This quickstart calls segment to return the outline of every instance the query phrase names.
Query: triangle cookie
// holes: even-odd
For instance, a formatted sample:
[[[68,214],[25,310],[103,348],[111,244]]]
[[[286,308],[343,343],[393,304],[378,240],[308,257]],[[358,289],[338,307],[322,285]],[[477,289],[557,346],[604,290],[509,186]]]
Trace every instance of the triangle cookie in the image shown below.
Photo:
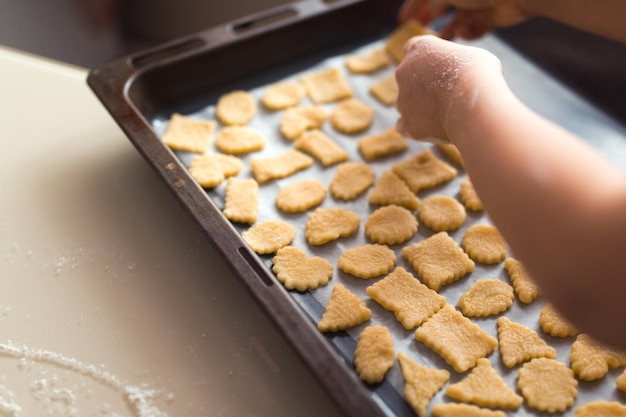
[[[404,393],[407,400],[418,416],[422,417],[426,416],[427,408],[431,399],[444,385],[448,381],[450,374],[447,370],[431,368],[420,364],[411,359],[405,353],[398,353],[398,360],[400,364],[405,384]]]
[[[446,391],[446,395],[457,400],[472,403],[480,406],[498,408],[518,409],[522,404],[523,398],[515,393],[498,374],[492,367],[488,359],[484,358],[479,358],[477,364],[467,376],[461,381],[457,383],[449,385]]]
[[[323,314],[322,318],[318,324],[318,329],[323,332],[331,332],[348,329],[364,322],[370,319],[372,314],[363,301],[356,295],[346,288],[343,284],[337,283],[333,288],[330,299]]]

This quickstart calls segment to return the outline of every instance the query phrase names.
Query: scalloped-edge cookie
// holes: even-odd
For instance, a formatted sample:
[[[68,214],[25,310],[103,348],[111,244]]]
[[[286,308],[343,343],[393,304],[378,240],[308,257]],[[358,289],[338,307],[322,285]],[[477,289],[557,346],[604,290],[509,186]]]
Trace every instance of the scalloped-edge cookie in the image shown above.
[[[418,222],[414,214],[405,208],[394,205],[388,205],[376,209],[368,218],[364,228],[366,237],[376,243],[390,246],[406,242],[414,236],[418,229]]]
[[[570,356],[571,367],[578,379],[586,381],[593,381],[603,378],[608,372],[611,369],[626,365],[626,352],[621,352],[609,347],[605,346],[594,340],[588,334],[579,334],[572,345]]]
[[[364,137],[357,142],[357,149],[366,161],[372,161],[376,159],[400,153],[406,151],[408,148],[408,144],[405,138],[394,128],[390,128],[381,133]]]
[[[317,159],[325,167],[327,167],[338,163],[347,161],[349,159],[349,155],[343,148],[324,133],[318,129],[314,129],[302,135],[295,143],[295,148],[311,155]]]
[[[210,145],[217,127],[217,123],[213,120],[200,120],[191,118],[175,112],[171,117],[162,138],[165,145],[174,150],[186,151],[198,153],[202,154],[208,149]]]
[[[577,407],[574,411],[574,417],[626,417],[626,406],[615,401],[610,402],[602,400],[594,401]]]
[[[272,260],[273,264],[272,269],[278,280],[289,290],[304,291],[317,288],[322,285],[326,285],[333,276],[333,265],[325,259],[320,257],[313,257],[309,258],[302,250],[294,246],[285,246],[277,251]]]
[[[440,295],[435,291],[422,284],[412,274],[401,267],[396,267],[393,272],[374,284],[366,288],[366,294],[386,309],[393,312],[396,318],[402,325],[405,329],[410,330],[423,323],[440,309],[446,305],[446,300],[444,296]]]
[[[541,357],[551,359],[556,359],[556,351],[553,347],[549,346],[545,340],[541,339],[535,331],[520,323],[514,322],[505,317],[500,317],[497,322],[498,328],[498,332],[499,348],[504,365],[510,369],[517,365],[532,359]]]
[[[321,128],[329,116],[327,110],[320,106],[305,106],[301,107],[295,107],[289,108],[283,113],[280,125],[280,131],[283,136],[291,141],[299,138],[309,129],[317,129]]]
[[[573,371],[564,364],[554,359],[542,358],[537,358],[525,363],[518,371],[518,380],[517,385],[528,406],[536,410],[543,411],[550,413],[563,412],[573,405],[574,401],[578,394],[578,382],[574,376]]]
[[[281,248],[290,244],[294,239],[296,235],[296,230],[294,226],[286,222],[278,220],[268,220],[268,221],[257,223],[241,234],[242,237],[252,250],[258,254],[269,254],[274,253]]]
[[[300,82],[287,80],[275,83],[268,86],[265,90],[261,99],[261,103],[269,110],[282,110],[299,105],[306,93],[304,87]]]
[[[330,191],[333,197],[344,200],[351,200],[356,198],[366,191],[375,181],[375,171],[368,165],[361,162],[344,162],[339,165],[335,174],[330,184]]]
[[[258,197],[259,186],[255,180],[250,178],[246,179],[234,178],[229,178],[227,182],[225,193],[223,214],[231,221],[245,223],[255,223],[257,219],[259,202]]]
[[[475,264],[452,238],[445,232],[440,232],[432,236],[419,242],[403,248],[402,251],[403,256],[418,273],[426,285],[437,291],[443,286],[458,280],[473,271]]]
[[[407,185],[412,192],[417,193],[422,190],[435,187],[442,184],[450,181],[457,176],[457,170],[453,167],[437,157],[433,153],[428,147],[420,153],[408,159],[392,165],[392,169]]]
[[[304,74],[301,79],[307,94],[314,104],[325,104],[334,102],[351,97],[353,93],[348,81],[341,71],[337,68],[327,68]]]
[[[460,183],[459,194],[460,200],[468,210],[475,211],[480,211],[484,210],[483,204],[475,190],[473,185],[469,179],[466,179]]]
[[[516,410],[523,404],[523,398],[517,394],[513,389],[509,387],[499,374],[493,368],[487,358],[478,358],[476,365],[461,381],[449,385],[445,392],[448,397],[461,401],[474,404],[480,406],[494,408],[502,408]]]
[[[516,293],[520,301],[526,304],[532,303],[540,294],[539,288],[528,273],[521,262],[511,257],[505,258],[504,267],[507,271]]]
[[[333,288],[331,295],[322,317],[317,326],[320,331],[325,332],[334,332],[351,328],[356,326],[370,319],[372,315],[371,311],[359,297],[353,293],[341,283],[337,283]]]
[[[354,134],[366,130],[373,122],[375,113],[373,109],[360,100],[353,98],[348,98],[339,103],[331,112],[330,121],[332,126],[339,132],[347,134]]]
[[[325,186],[318,180],[300,180],[288,184],[282,187],[278,192],[276,198],[276,206],[282,211],[290,213],[303,212],[322,203],[326,196],[327,190]]]
[[[354,74],[369,74],[378,71],[387,67],[391,64],[390,58],[384,48],[379,47],[356,54],[350,54],[345,57],[345,64],[347,69]]]
[[[471,404],[457,403],[440,403],[438,404],[434,404],[432,408],[432,416],[435,417],[506,417],[506,415],[503,411],[486,409]]]
[[[338,260],[338,268],[343,271],[358,278],[365,279],[373,278],[390,272],[396,263],[396,257],[395,252],[385,245],[375,244],[366,244],[361,246],[350,248],[344,251],[340,256]]]
[[[256,100],[252,94],[246,91],[238,90],[222,95],[218,100],[215,109],[216,116],[224,125],[228,126],[237,125],[242,126],[247,124],[253,119],[257,112],[257,107]]]
[[[501,262],[506,258],[507,250],[507,244],[505,240],[496,228],[490,224],[474,224],[468,228],[464,234],[462,241],[463,248],[470,258],[477,262],[485,264],[495,264]]]
[[[281,179],[292,175],[299,171],[309,168],[313,165],[313,159],[309,156],[295,149],[290,149],[278,156],[252,159],[250,163],[254,176],[259,183],[264,183],[273,179]]]
[[[384,170],[369,196],[369,203],[382,206],[391,205],[395,205],[400,206],[412,211],[417,209],[420,202],[418,198],[396,174],[389,170]]]
[[[405,383],[404,392],[405,398],[419,417],[425,417],[427,414],[427,409],[431,400],[437,392],[441,390],[450,377],[450,373],[444,369],[432,368],[418,363],[403,352],[399,352],[398,358]]]
[[[540,312],[539,323],[542,330],[546,333],[554,337],[562,337],[560,338],[575,336],[579,333],[577,328],[568,321],[564,319],[551,303],[547,303]]]
[[[216,187],[222,183],[226,178],[237,175],[242,169],[244,165],[242,160],[235,156],[218,153],[208,153],[195,156],[190,160],[189,173],[200,186],[204,188],[211,188]]]
[[[498,279],[481,279],[474,282],[461,296],[457,304],[465,316],[472,317],[485,317],[498,314],[507,310],[512,306],[514,299],[514,291],[511,285]]]
[[[487,356],[497,347],[498,341],[450,305],[446,304],[419,327],[415,330],[415,338],[440,356],[457,372],[462,373],[474,367],[479,359]]]
[[[358,230],[360,223],[360,217],[353,212],[342,208],[318,208],[309,215],[305,228],[305,236],[308,242],[312,245],[322,245],[334,240],[344,237],[348,237],[354,234]]]
[[[394,340],[392,335],[387,327],[380,325],[370,325],[360,332],[354,354],[354,361],[355,369],[361,380],[369,384],[379,383],[384,379],[385,375],[395,362]]]
[[[423,199],[420,204],[418,213],[420,222],[429,228],[437,232],[444,231],[453,231],[459,229],[464,223],[466,219],[466,212],[464,206],[455,199],[446,195],[433,195]]]
[[[373,83],[369,88],[369,93],[381,103],[386,106],[391,106],[395,104],[397,100],[399,92],[399,87],[396,79],[394,75],[390,75],[379,80]]]

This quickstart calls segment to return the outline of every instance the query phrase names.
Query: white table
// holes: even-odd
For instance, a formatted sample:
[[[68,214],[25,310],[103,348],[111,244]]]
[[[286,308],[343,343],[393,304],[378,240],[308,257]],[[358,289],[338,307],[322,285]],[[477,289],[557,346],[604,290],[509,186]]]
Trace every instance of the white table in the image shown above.
[[[2,196],[0,212],[0,416],[64,416],[132,417],[194,416],[336,416],[338,412],[271,324],[205,241],[199,230],[132,146],[86,85],[87,71],[0,47],[0,185]]]

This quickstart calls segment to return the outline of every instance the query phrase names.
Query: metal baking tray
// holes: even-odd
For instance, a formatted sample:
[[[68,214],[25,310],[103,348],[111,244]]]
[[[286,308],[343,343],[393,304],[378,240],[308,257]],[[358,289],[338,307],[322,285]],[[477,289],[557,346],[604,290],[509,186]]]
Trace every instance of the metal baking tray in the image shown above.
[[[190,154],[170,151],[160,139],[171,114],[175,112],[214,120],[214,105],[220,96],[234,90],[248,90],[257,95],[269,84],[323,67],[341,67],[345,54],[379,45],[397,26],[396,14],[401,0],[304,0],[281,6],[191,35],[123,58],[90,72],[88,80],[89,85],[136,148],[154,169],[204,232],[209,241],[298,354],[345,416],[415,416],[414,412],[404,399],[402,378],[397,363],[383,383],[369,386],[360,381],[353,370],[352,361],[358,330],[325,334],[319,333],[316,324],[322,314],[332,286],[302,293],[286,291],[271,272],[271,257],[254,255],[239,235],[247,226],[230,223],[223,215],[223,186],[211,190],[200,188],[187,171]],[[477,43],[501,57],[509,83],[516,94],[536,111],[580,135],[622,166],[626,167],[626,130],[573,93],[495,37],[489,36]],[[396,351],[407,351],[427,364],[449,368],[442,359],[412,339],[412,332],[403,330],[388,312],[368,301],[378,321],[390,327],[396,338]],[[359,236],[321,248],[308,248],[302,232],[305,216],[288,216],[299,231],[295,244],[312,255],[324,256],[333,263],[343,248],[366,243],[361,229],[367,213],[372,211],[364,199],[346,205],[361,215],[362,221]],[[377,117],[372,127],[362,136],[379,132],[393,126],[397,115],[394,108],[384,108],[367,95],[367,78],[355,77],[350,79],[357,96],[377,108]],[[442,290],[452,305],[476,277],[507,278],[501,267],[477,265],[473,275]],[[277,114],[261,111],[254,125],[279,147],[286,145],[277,132]],[[536,329],[536,320],[544,301],[521,307],[517,301],[507,315]],[[605,382],[589,386],[579,397],[585,402],[598,396],[610,400],[620,396]],[[280,216],[267,189],[280,187],[276,183],[261,186],[260,217]],[[374,166],[378,175],[391,164],[432,145],[411,141],[409,152]],[[567,362],[571,342],[548,337],[548,342],[559,350],[559,360]],[[459,178],[436,189],[432,193],[455,195],[465,172],[459,168]],[[516,373],[503,367],[495,353],[489,359],[514,389]],[[294,180],[310,174],[327,185],[333,173],[318,166],[313,171],[295,175]],[[466,227],[477,222],[489,222],[484,214],[469,214],[466,226],[452,235],[458,243]],[[342,141],[356,160],[356,137],[342,137]],[[496,318],[477,321],[494,336]],[[373,282],[352,283],[351,289],[363,298],[365,287]],[[421,226],[414,240],[423,239],[433,233]],[[350,280],[336,269],[331,283]],[[523,406],[514,416],[536,415]],[[441,391],[433,401],[447,401]],[[399,254],[398,265],[410,269]],[[332,205],[337,203],[328,197],[324,204]],[[389,67],[378,79],[394,71]],[[453,373],[452,383],[463,376]],[[248,169],[239,176],[251,176]]]

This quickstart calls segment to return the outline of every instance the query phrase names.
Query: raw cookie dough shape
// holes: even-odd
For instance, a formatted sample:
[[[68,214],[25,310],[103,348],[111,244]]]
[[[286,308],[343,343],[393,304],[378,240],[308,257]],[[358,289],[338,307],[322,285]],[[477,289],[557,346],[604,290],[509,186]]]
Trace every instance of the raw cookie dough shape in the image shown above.
[[[553,359],[543,358],[536,358],[526,363],[518,370],[518,380],[517,385],[526,401],[526,404],[533,409],[550,413],[563,412],[572,406],[577,395],[578,382],[574,376],[574,372],[564,364]]]
[[[513,389],[509,387],[499,374],[493,369],[488,359],[484,358],[478,359],[475,367],[459,382],[449,385],[446,390],[446,395],[451,398],[461,401],[471,403],[480,406],[494,408],[502,408],[516,410],[523,404],[523,398],[517,394]]]
[[[408,144],[405,138],[394,128],[390,128],[381,133],[364,137],[357,142],[357,147],[360,153],[366,161],[372,161],[376,159],[400,153],[406,151],[408,148]]]
[[[252,159],[250,163],[253,172],[256,179],[259,183],[264,183],[273,179],[281,179],[292,175],[299,171],[309,168],[313,165],[313,159],[309,156],[295,149],[290,149],[278,156]]]
[[[461,201],[468,210],[475,211],[482,211],[484,208],[482,202],[478,196],[470,180],[466,179],[460,184],[459,197]]]
[[[485,264],[495,264],[500,262],[506,258],[507,248],[507,243],[496,228],[490,224],[474,224],[467,229],[462,240],[462,245],[465,251],[474,261]]]
[[[361,246],[350,248],[344,251],[340,256],[338,260],[338,268],[345,272],[358,278],[365,279],[373,278],[390,272],[396,263],[396,257],[395,252],[385,245],[375,244],[366,244]]]
[[[394,105],[397,101],[398,96],[399,92],[399,87],[396,80],[394,75],[390,75],[372,84],[369,88],[369,93],[381,103],[386,106],[390,106]]]
[[[626,365],[626,353],[602,345],[594,340],[588,334],[579,334],[572,345],[570,356],[571,368],[578,379],[586,381],[594,381],[602,378],[607,374],[609,370]]]
[[[470,317],[485,317],[498,314],[505,311],[512,306],[514,299],[514,292],[513,287],[509,284],[497,279],[482,279],[474,282],[461,296],[457,304],[461,309],[464,315]]]
[[[337,167],[337,171],[332,180],[330,186],[331,195],[336,198],[344,200],[351,200],[356,198],[367,190],[375,181],[375,171],[368,165],[361,162],[344,162]]]
[[[393,312],[396,318],[402,325],[405,329],[410,330],[423,323],[434,314],[446,305],[446,299],[435,291],[420,283],[412,274],[401,267],[396,267],[393,272],[374,284],[366,288],[366,294],[386,309]]]
[[[188,169],[189,173],[200,186],[204,188],[213,188],[218,186],[228,177],[237,175],[242,169],[244,165],[242,160],[235,156],[216,153],[197,155],[192,158]]]
[[[389,329],[381,325],[371,325],[362,330],[359,336],[354,354],[354,361],[355,369],[360,379],[369,384],[379,383],[384,379],[385,375],[395,362],[394,341],[393,337]]]
[[[372,191],[369,196],[369,203],[383,206],[390,205],[395,205],[400,206],[412,211],[417,209],[420,202],[418,198],[398,176],[390,170],[385,170],[381,175],[378,182]]]
[[[594,401],[578,407],[574,410],[574,417],[626,417],[626,406],[615,401],[610,402],[601,400],[599,401]]]
[[[261,150],[265,147],[266,141],[265,137],[255,130],[246,126],[228,126],[221,130],[217,135],[215,145],[218,150],[227,154],[238,154],[254,152]]]
[[[278,191],[276,199],[276,205],[281,211],[292,213],[301,212],[305,211],[322,203],[326,196],[327,190],[323,184],[317,180],[300,180],[288,184],[284,186]]]
[[[282,81],[268,86],[265,90],[261,100],[262,104],[269,110],[282,110],[299,105],[306,93],[304,87],[301,83],[294,81]]]
[[[376,209],[369,217],[365,225],[365,234],[367,238],[376,243],[390,246],[406,242],[414,236],[418,229],[418,222],[414,214],[405,208],[394,205],[388,205]]]
[[[541,310],[539,318],[539,324],[544,332],[554,337],[566,337],[575,336],[578,334],[578,330],[570,323],[562,317],[552,304],[548,303]]]
[[[310,214],[305,227],[305,236],[308,242],[312,245],[322,245],[334,240],[344,237],[348,237],[354,234],[358,230],[360,223],[360,219],[358,215],[348,210],[341,208],[318,208]]]
[[[280,123],[280,131],[283,136],[291,141],[299,138],[309,129],[317,129],[321,128],[328,117],[328,113],[322,106],[307,106],[305,107],[295,107],[285,110]]]
[[[369,74],[388,67],[391,63],[390,58],[384,48],[376,48],[374,49],[357,54],[350,54],[345,57],[346,68],[353,74]]]
[[[526,304],[530,304],[539,296],[540,292],[538,287],[529,275],[521,262],[513,258],[510,257],[505,259],[504,266],[508,273],[516,293],[520,301]]]
[[[352,90],[347,80],[340,70],[336,68],[331,68],[309,73],[302,76],[301,80],[310,99],[316,104],[325,104],[334,102],[351,97],[353,95]]]
[[[419,207],[419,217],[420,223],[437,232],[445,231],[450,232],[459,229],[464,223],[466,219],[466,212],[464,206],[455,199],[445,195],[433,195],[423,199],[422,200]]]
[[[428,29],[415,19],[411,19],[402,24],[385,40],[385,49],[394,60],[398,63],[402,61],[405,51],[405,43],[412,37],[425,34],[430,33]]]
[[[437,291],[443,286],[458,280],[474,270],[474,262],[467,256],[456,242],[445,232],[440,232],[422,241],[403,248],[402,251],[403,256],[418,273],[426,285]]]
[[[513,322],[505,317],[500,317],[497,322],[498,326],[498,330],[499,348],[503,362],[506,367],[511,368],[529,360],[541,357],[551,359],[556,359],[556,350],[550,346],[533,330],[517,322]]]
[[[286,222],[278,220],[270,220],[260,223],[256,223],[246,231],[242,232],[242,237],[252,250],[258,254],[269,254],[274,253],[281,248],[290,244],[295,237],[296,233],[295,227]]]
[[[447,304],[415,330],[415,338],[439,355],[457,372],[462,373],[474,367],[479,359],[488,356],[496,347],[498,343],[496,339],[491,336],[474,323],[457,311],[453,306]]]
[[[220,97],[216,105],[216,116],[224,125],[228,126],[237,125],[242,126],[247,124],[255,117],[257,110],[256,100],[253,95],[246,91],[239,91],[233,91]]]
[[[186,151],[198,153],[202,154],[208,149],[210,145],[217,127],[217,123],[212,120],[199,120],[184,116],[178,113],[174,113],[170,119],[162,139],[165,145],[174,150]]]
[[[442,184],[450,181],[455,178],[457,174],[457,170],[445,162],[435,156],[429,148],[408,159],[392,165],[393,172],[401,178],[407,185],[412,192],[417,193],[422,190],[435,187]]]
[[[322,285],[326,285],[333,276],[333,265],[329,263],[326,259],[319,257],[308,258],[304,252],[295,246],[285,246],[277,251],[272,261],[273,265],[272,269],[279,281],[289,290],[304,291],[317,288]]]
[[[303,134],[295,143],[295,148],[311,155],[320,161],[323,166],[327,167],[338,163],[347,161],[349,159],[349,155],[342,147],[321,131],[317,129],[313,130]]]
[[[318,329],[323,332],[333,332],[341,330],[345,330],[358,325],[370,319],[372,314],[363,301],[356,295],[349,290],[341,283],[337,283],[333,288],[332,293],[322,317],[318,324]]]
[[[398,360],[401,366],[402,375],[405,382],[404,394],[406,399],[418,416],[423,417],[427,416],[427,408],[432,398],[445,384],[450,379],[450,374],[447,370],[432,368],[419,364],[401,351],[398,355]]]
[[[335,107],[331,113],[330,120],[333,127],[339,132],[347,134],[353,134],[366,130],[373,122],[375,113],[373,109],[360,100],[353,98],[349,98],[341,102]]]
[[[225,193],[225,203],[223,213],[230,221],[245,223],[254,223],[257,219],[259,202],[258,197],[259,185],[254,179],[246,179],[230,178],[227,182]]]

